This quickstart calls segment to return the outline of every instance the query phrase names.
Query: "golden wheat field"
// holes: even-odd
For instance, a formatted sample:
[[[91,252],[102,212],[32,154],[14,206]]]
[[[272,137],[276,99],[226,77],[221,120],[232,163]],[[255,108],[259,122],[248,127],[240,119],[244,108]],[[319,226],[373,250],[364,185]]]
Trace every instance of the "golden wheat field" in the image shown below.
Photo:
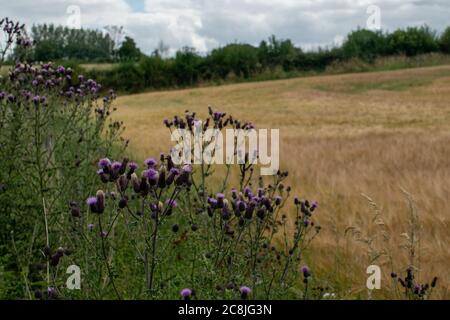
[[[412,258],[424,283],[437,275],[440,281],[433,298],[450,298],[450,116],[450,65],[388,72],[351,74],[229,85],[225,86],[139,94],[120,97],[116,103],[118,110],[115,116],[125,122],[124,137],[130,139],[131,152],[138,159],[168,151],[172,144],[168,131],[162,124],[163,118],[184,113],[185,109],[205,115],[209,104],[242,120],[251,120],[258,128],[280,128],[281,167],[289,171],[289,182],[298,197],[318,200],[320,207],[316,218],[322,229],[311,250],[311,267],[328,279],[335,289],[348,296],[366,296],[366,269],[369,264],[380,265],[384,276],[382,286],[391,287],[390,276],[393,264],[395,272],[403,272]]]

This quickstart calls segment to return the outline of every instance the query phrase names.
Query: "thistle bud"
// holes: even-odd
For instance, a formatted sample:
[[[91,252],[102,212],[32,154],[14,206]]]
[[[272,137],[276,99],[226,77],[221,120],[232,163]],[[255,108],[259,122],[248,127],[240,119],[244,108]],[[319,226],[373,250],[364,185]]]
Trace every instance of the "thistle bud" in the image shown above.
[[[50,257],[52,253],[51,248],[49,246],[45,246],[43,250],[43,252],[46,257]]]
[[[147,178],[148,181],[150,186],[155,186],[157,183],[159,178],[159,174],[158,171],[154,170],[153,168],[149,168],[149,169],[144,171],[143,173],[143,177]]]
[[[80,207],[79,209],[78,205],[74,204],[72,205],[71,206],[71,213],[72,217],[80,217]]]
[[[120,209],[122,209],[126,207],[128,203],[128,199],[126,196],[124,197],[119,200],[119,204],[118,205]]]
[[[138,176],[137,177],[136,173],[132,173],[131,176],[131,184],[133,188],[133,190],[137,193],[141,192],[140,191],[140,184]]]
[[[282,201],[282,197],[280,196],[276,196],[275,199],[275,205],[279,206],[280,205]]]
[[[34,295],[36,299],[41,300],[43,298],[43,294],[41,290],[40,289],[36,289]]]
[[[117,181],[117,186],[119,191],[121,192],[125,192],[128,186],[128,182],[129,182],[127,177],[125,176],[127,175],[122,174]]]
[[[436,287],[437,282],[438,278],[436,277],[434,277],[431,283],[431,287],[433,288]]]
[[[162,189],[165,188],[166,184],[166,171],[164,167],[161,167],[160,171],[159,172],[158,187]]]
[[[105,195],[103,191],[102,190],[98,190],[96,194],[97,202],[97,213],[101,214],[102,213],[104,212],[105,206]]]
[[[180,171],[176,168],[171,168],[167,177],[166,181],[166,185],[169,186],[174,182],[175,178],[179,175]]]
[[[244,215],[246,219],[252,219],[254,209],[254,205],[253,204],[249,204],[246,209],[245,211],[245,215]]]
[[[258,218],[262,219],[260,220],[264,219],[266,212],[265,208],[263,207],[262,207],[258,209],[256,214]]]
[[[143,196],[147,195],[149,191],[149,186],[148,181],[146,177],[142,177],[141,180],[139,187],[140,191]]]
[[[224,206],[222,209],[222,219],[226,221],[230,219],[230,215],[229,210],[227,206]]]
[[[188,164],[184,166],[180,174],[175,180],[175,184],[178,186],[184,185],[188,185],[189,184],[189,180],[190,174],[192,171],[192,166]]]
[[[119,174],[123,175],[125,173],[129,160],[128,158],[124,158],[119,169]]]

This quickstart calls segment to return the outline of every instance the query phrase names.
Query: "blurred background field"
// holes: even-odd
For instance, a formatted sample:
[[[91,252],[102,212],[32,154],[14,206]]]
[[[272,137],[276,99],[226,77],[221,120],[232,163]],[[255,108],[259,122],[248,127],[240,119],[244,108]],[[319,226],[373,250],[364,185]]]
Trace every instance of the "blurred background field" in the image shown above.
[[[384,277],[382,285],[390,286],[391,258],[396,272],[405,270],[410,258],[408,233],[415,227],[411,212],[417,210],[421,227],[415,255],[420,262],[419,279],[429,282],[435,274],[439,277],[439,285],[434,298],[450,298],[450,255],[449,242],[450,211],[448,203],[450,196],[450,65],[393,71],[322,76],[273,81],[237,84],[213,87],[119,96],[115,117],[125,122],[125,137],[130,139],[131,153],[140,160],[165,152],[173,145],[168,131],[162,124],[163,118],[184,113],[185,109],[205,115],[208,105],[241,119],[254,122],[258,128],[280,128],[281,167],[289,171],[293,193],[301,198],[315,199],[321,204],[316,219],[322,227],[322,232],[313,245],[314,257],[308,260],[318,275],[332,275],[330,282],[343,296],[354,297],[365,294],[366,268],[370,263],[381,265]],[[402,189],[406,191],[414,198],[414,204],[409,203]],[[373,199],[372,204],[364,195]]]

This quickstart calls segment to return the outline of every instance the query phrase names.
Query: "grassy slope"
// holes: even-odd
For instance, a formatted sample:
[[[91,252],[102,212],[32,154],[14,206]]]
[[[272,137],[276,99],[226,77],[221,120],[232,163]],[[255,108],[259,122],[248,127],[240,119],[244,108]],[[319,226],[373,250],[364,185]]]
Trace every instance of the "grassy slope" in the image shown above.
[[[436,67],[385,72],[339,75],[231,85],[216,87],[132,95],[119,98],[116,104],[119,109],[116,117],[124,121],[127,128],[125,136],[131,138],[132,151],[140,159],[167,150],[171,144],[168,131],[161,124],[163,118],[183,113],[185,108],[203,115],[210,104],[241,119],[254,121],[259,128],[280,128],[282,166],[290,171],[290,181],[296,193],[302,198],[317,199],[321,205],[317,218],[324,230],[317,240],[311,263],[316,272],[336,271],[336,286],[354,296],[365,291],[365,268],[369,265],[368,246],[355,240],[346,229],[351,226],[361,228],[364,237],[372,237],[375,249],[389,248],[397,270],[402,270],[408,263],[406,250],[399,247],[406,241],[400,234],[409,231],[407,207],[400,186],[414,195],[423,227],[421,234],[421,277],[428,282],[436,273],[440,278],[440,289],[435,297],[450,298],[450,250],[448,246],[450,242],[450,211],[448,203],[450,196],[450,66]],[[382,209],[382,215],[391,239],[383,241],[380,231],[381,226],[372,223],[373,213],[362,193],[369,195]],[[375,262],[384,266],[383,271],[386,276],[391,272],[384,258]],[[382,285],[389,285],[386,280]]]

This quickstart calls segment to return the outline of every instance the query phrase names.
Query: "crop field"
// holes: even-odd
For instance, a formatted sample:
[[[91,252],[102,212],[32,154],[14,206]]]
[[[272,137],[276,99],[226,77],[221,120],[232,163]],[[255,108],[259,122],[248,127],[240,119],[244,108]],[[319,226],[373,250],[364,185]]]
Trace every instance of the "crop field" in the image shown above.
[[[125,123],[124,137],[130,140],[130,151],[136,159],[144,160],[147,156],[167,151],[175,143],[170,141],[169,131],[161,125],[164,118],[189,110],[205,116],[208,105],[244,120],[252,121],[258,128],[280,128],[280,160],[282,168],[289,171],[289,182],[295,196],[318,200],[320,211],[316,218],[322,228],[321,233],[312,245],[314,257],[307,257],[308,264],[320,274],[331,276],[334,287],[344,296],[355,297],[366,292],[366,267],[371,264],[380,265],[383,275],[382,285],[390,286],[391,267],[403,271],[414,258],[420,267],[417,276],[427,282],[436,274],[440,283],[433,298],[450,298],[450,233],[450,210],[448,204],[450,193],[450,65],[397,71],[315,77],[221,86],[217,87],[146,93],[119,97],[115,105],[119,109],[113,116]]]

